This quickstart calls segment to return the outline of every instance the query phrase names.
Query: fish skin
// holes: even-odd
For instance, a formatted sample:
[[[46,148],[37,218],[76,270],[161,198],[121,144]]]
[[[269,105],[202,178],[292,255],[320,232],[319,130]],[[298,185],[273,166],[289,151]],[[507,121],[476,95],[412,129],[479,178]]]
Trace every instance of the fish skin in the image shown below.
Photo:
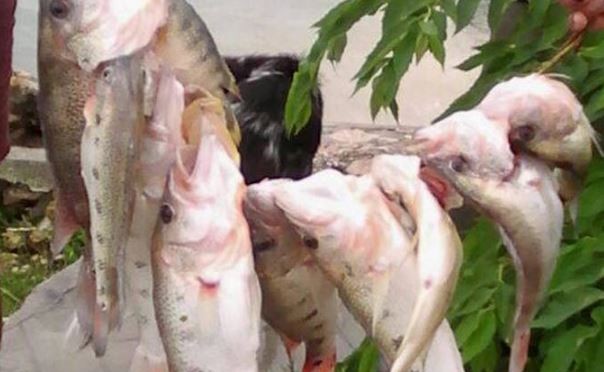
[[[334,170],[324,170],[303,180],[279,185],[275,195],[276,203],[287,219],[310,246],[310,251],[325,274],[337,287],[339,296],[355,318],[374,340],[389,364],[394,362],[410,321],[419,286],[418,260],[414,254],[411,235],[403,228],[399,214],[408,213],[399,207],[398,213],[391,213],[394,206],[381,192],[371,177],[345,176]],[[438,345],[440,353],[435,353],[433,347],[429,349],[426,364],[447,367],[437,371],[463,371],[461,357],[447,322],[443,320],[431,345]],[[381,314],[375,314],[373,276],[384,270],[390,270],[390,281]],[[413,372],[426,370],[419,360],[413,364]],[[439,357],[446,363],[434,363]],[[374,323],[376,316],[379,321]]]
[[[92,72],[102,63],[133,54],[148,45],[152,40],[158,28],[166,22],[167,14],[168,0],[133,0],[129,1],[109,0],[40,0],[40,8],[48,15],[48,19],[55,31],[56,41],[63,45],[63,57],[77,63],[85,71]]]
[[[53,16],[49,18],[56,32],[57,41],[64,45],[64,58],[76,61],[85,71],[93,71],[101,63],[131,54],[145,48],[151,48],[162,61],[171,68],[181,83],[186,86],[196,85],[205,88],[214,96],[224,101],[227,126],[237,146],[241,140],[241,134],[237,120],[227,101],[240,101],[239,90],[235,79],[219,52],[215,42],[206,25],[192,6],[185,0],[135,0],[131,1],[111,0],[76,0],[68,3],[65,12],[66,16],[58,18]],[[60,0],[41,0],[40,6],[50,14],[49,9],[56,3],[67,3]]]
[[[335,339],[338,313],[335,288],[319,269],[305,246],[301,238],[287,221],[275,204],[274,193],[279,181],[261,183],[249,186],[244,203],[244,211],[252,232],[252,240],[254,248],[255,267],[258,275],[262,292],[262,316],[276,331],[292,344],[304,343],[306,347],[306,355],[303,371],[331,371],[335,370],[336,352]],[[288,351],[293,348],[286,345]]]
[[[530,325],[545,294],[555,266],[561,240],[563,220],[563,211],[561,202],[558,196],[558,187],[552,171],[541,161],[522,155],[511,161],[512,169],[507,166],[496,169],[480,163],[490,161],[480,154],[484,147],[463,145],[459,144],[455,150],[438,152],[432,144],[440,142],[442,138],[437,127],[431,129],[430,134],[420,131],[416,134],[424,145],[425,151],[423,159],[427,165],[437,171],[445,178],[470,202],[480,211],[498,225],[505,245],[513,259],[517,274],[517,295],[510,372],[521,372],[526,364],[530,334]],[[492,142],[502,142],[506,138],[492,121],[484,121],[482,133],[476,133],[476,138]],[[491,157],[509,158],[511,151],[491,146]],[[463,138],[452,137],[449,132],[446,137],[453,143],[464,142]]]
[[[183,142],[180,128],[182,113],[184,109],[184,88],[167,69],[158,66],[157,69],[150,68],[147,76],[153,80],[151,90],[152,114],[145,128],[137,170],[136,195],[132,222],[129,233],[125,256],[126,280],[129,300],[133,305],[140,331],[140,339],[130,366],[129,372],[168,372],[167,360],[159,332],[153,302],[153,282],[151,264],[151,251],[152,237],[158,218],[167,175],[170,167],[174,163],[176,151]]]
[[[235,79],[221,55],[215,42],[207,26],[192,6],[185,0],[169,0],[169,14],[166,24],[158,30],[157,37],[153,45],[154,52],[168,65],[172,68],[179,80],[186,86],[198,86],[206,90],[212,95],[222,100],[226,117],[226,125],[234,141],[238,146],[241,141],[240,128],[234,113],[228,102],[240,101],[240,93]]]
[[[84,111],[86,122],[81,144],[81,170],[87,192],[90,217],[90,231],[96,281],[96,307],[93,326],[93,347],[98,357],[104,355],[110,330],[116,326],[112,320],[120,322],[124,292],[123,283],[124,262],[123,258],[132,216],[134,197],[134,167],[144,126],[144,73],[142,67],[142,55],[139,54],[111,61],[99,66],[95,74],[97,78],[93,92],[86,104]]]
[[[39,15],[38,58],[39,83],[38,108],[43,134],[43,140],[54,181],[55,210],[53,238],[51,244],[51,251],[56,255],[60,253],[64,246],[78,229],[83,228],[88,236],[89,220],[87,194],[80,172],[80,144],[85,124],[83,112],[88,93],[94,82],[94,77],[82,70],[74,63],[64,58],[64,46],[58,42],[57,32],[46,7],[40,7]],[[78,325],[76,334],[68,334],[66,338],[77,337],[78,348],[84,347],[89,341],[92,335],[93,314],[95,306],[95,283],[90,242],[87,236],[77,284],[76,315]]]
[[[199,146],[186,146],[178,151],[176,163],[171,168],[157,226],[153,238],[152,259],[154,279],[154,301],[160,331],[171,371],[257,371],[257,351],[259,347],[261,296],[258,279],[255,273],[249,231],[242,209],[245,186],[237,165],[215,131],[215,126],[224,126],[224,122],[213,123],[202,117]]]
[[[528,152],[562,169],[558,173],[558,180],[565,186],[561,192],[561,196],[565,202],[572,203],[578,196],[595,148],[600,154],[604,154],[597,133],[591,125],[580,103],[568,86],[551,75],[532,74],[524,77],[516,77],[495,86],[476,108],[485,114],[489,119],[494,120],[508,128],[510,141],[524,152]]]
[[[445,318],[454,293],[462,261],[462,243],[455,226],[449,216],[441,207],[426,185],[420,178],[420,159],[416,157],[382,155],[373,159],[371,174],[383,193],[399,201],[409,213],[416,224],[415,239],[417,243],[416,252],[419,278],[419,291],[408,328],[391,371],[408,371],[416,359],[425,352],[438,328]]]

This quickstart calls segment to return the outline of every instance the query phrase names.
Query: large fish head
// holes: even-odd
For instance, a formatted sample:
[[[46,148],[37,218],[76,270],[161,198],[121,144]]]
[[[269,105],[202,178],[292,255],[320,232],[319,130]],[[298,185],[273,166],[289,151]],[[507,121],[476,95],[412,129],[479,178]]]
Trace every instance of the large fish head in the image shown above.
[[[306,245],[315,249],[320,245],[323,251],[336,252],[341,249],[341,238],[349,228],[345,216],[348,215],[352,219],[362,220],[366,213],[354,199],[345,176],[334,170],[324,170],[301,181],[282,184],[274,194],[276,206],[280,209],[304,239]],[[349,204],[342,202],[347,199]],[[357,226],[362,226],[362,223],[357,223]]]
[[[478,110],[483,111],[490,119],[504,121],[509,128],[510,141],[514,147],[530,152],[544,160],[580,175],[584,174],[592,157],[592,143],[600,150],[597,136],[575,95],[566,85],[550,76],[534,74],[524,77],[516,77],[495,86],[478,106]]]
[[[139,0],[129,1],[107,0],[40,0],[40,7],[41,15],[50,19],[54,30],[55,40],[62,47],[66,47],[66,56],[75,61],[86,71],[93,71],[100,63],[130,54],[141,49],[149,44],[158,28],[165,23],[168,14],[167,1],[163,0]]]
[[[409,243],[409,238],[403,230],[396,218],[389,209],[387,201],[371,177],[345,176],[334,170],[324,170],[300,181],[287,183],[280,186],[275,194],[276,204],[283,212],[287,219],[303,238],[304,244],[315,254],[327,262],[348,261],[355,267],[375,272],[383,272],[389,267],[398,265],[402,260],[402,252]]]
[[[480,190],[484,182],[499,182],[507,177],[513,171],[514,165],[514,157],[508,142],[507,132],[504,127],[489,119],[477,110],[457,113],[431,126],[418,130],[414,135],[414,142],[408,150],[420,156],[425,165],[459,188],[462,184],[468,188]],[[434,184],[437,178],[434,172],[422,172],[422,176],[430,176],[429,184]]]
[[[219,251],[232,244],[232,240],[241,238],[236,229],[246,227],[241,210],[245,187],[243,179],[236,164],[212,124],[206,121],[202,123],[201,139],[198,145],[190,145],[180,150],[169,175],[163,204],[160,210],[160,221],[163,241],[170,246],[188,248],[192,251]]]

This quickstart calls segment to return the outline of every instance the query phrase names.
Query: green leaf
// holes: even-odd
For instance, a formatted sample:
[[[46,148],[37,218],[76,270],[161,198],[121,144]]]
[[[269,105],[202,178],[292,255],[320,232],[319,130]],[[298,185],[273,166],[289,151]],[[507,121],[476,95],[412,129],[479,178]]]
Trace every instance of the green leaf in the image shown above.
[[[380,354],[378,349],[372,343],[366,347],[360,359],[358,371],[361,372],[372,372],[377,370],[379,362]]]
[[[455,328],[455,333],[458,345],[464,345],[467,341],[478,328],[479,324],[478,322],[483,313],[484,312],[478,312],[467,315]]]
[[[362,79],[368,75],[376,72],[375,67],[390,53],[404,40],[408,40],[407,36],[411,32],[413,32],[411,25],[417,26],[415,22],[409,22],[408,20],[404,20],[394,27],[388,33],[384,33],[382,37],[378,43],[368,56],[358,72],[355,74],[355,78]],[[358,81],[356,90],[364,86],[359,84],[361,80]],[[414,37],[412,45],[414,48],[415,44],[415,39]]]
[[[496,291],[496,288],[480,288],[472,294],[459,310],[456,312],[456,316],[461,316],[480,310],[492,300],[494,295]]]
[[[472,372],[491,372],[496,370],[500,354],[498,351],[496,342],[490,342],[485,350],[481,352],[472,359],[470,363],[471,369]]]
[[[345,360],[337,364],[336,369],[337,372],[373,372],[377,370],[377,364],[379,361],[379,352],[375,345],[370,338],[366,338],[353,353],[348,356]]]
[[[603,299],[604,299],[604,291],[591,287],[584,287],[572,291],[560,293],[550,297],[545,307],[534,322],[532,327],[539,328],[551,329],[558,326],[562,322],[583,309]]]
[[[604,70],[598,70],[589,74],[589,78],[585,81],[581,87],[582,100],[585,100],[586,96],[587,96],[595,90],[602,87],[604,84]],[[600,63],[604,64],[604,59]]]
[[[529,3],[529,19],[533,25],[541,25],[546,14],[552,3],[552,0],[531,0]]]
[[[569,292],[582,287],[590,286],[595,284],[604,277],[604,256],[596,251],[596,247],[604,245],[604,241],[591,237],[584,237],[576,244],[564,247],[558,259],[557,267],[550,284],[550,296],[559,292]]]
[[[340,62],[340,61],[345,50],[347,45],[347,34],[343,34],[331,40],[327,55],[327,59],[332,62]]]
[[[416,60],[416,64],[419,64],[425,54],[428,50],[429,45],[427,44],[429,43],[428,38],[424,35],[419,35],[417,39],[415,50]]]
[[[477,10],[481,0],[459,0],[457,7],[457,27],[456,32],[460,31],[469,25]]]
[[[502,16],[505,12],[507,8],[512,2],[514,0],[491,0],[489,8],[488,17],[488,22],[490,30],[496,30],[498,27]]]
[[[477,321],[477,326],[474,331],[461,346],[462,348],[462,353],[464,362],[467,362],[471,360],[488,347],[493,341],[496,331],[496,318],[493,310],[482,311]]]
[[[384,17],[382,22],[383,32],[385,34],[391,29],[397,26],[400,22],[405,20],[414,13],[427,6],[430,2],[430,0],[417,0],[415,1],[389,1],[384,13]]]
[[[285,112],[286,129],[289,134],[296,133],[309,121],[312,109],[312,104],[310,94],[315,77],[311,76],[309,71],[309,67],[303,63],[300,67],[299,71],[295,73],[292,83],[292,86],[288,94]]]
[[[573,361],[577,351],[586,340],[594,336],[597,332],[597,328],[583,325],[578,325],[562,334],[557,335],[547,350],[545,359],[540,372],[565,372],[569,370]]]
[[[584,218],[587,217],[592,217],[597,215],[604,211],[604,199],[602,196],[602,191],[604,188],[604,180],[600,180],[590,185],[584,190],[580,196],[580,204],[579,215]]]
[[[433,11],[432,15],[432,19],[437,28],[437,34],[440,39],[444,42],[447,38],[447,18],[446,14],[440,11]]]
[[[604,58],[604,43],[601,43],[601,44],[589,47],[584,47],[579,51],[579,55],[583,57],[596,59],[600,59]]]
[[[430,20],[424,21],[419,23],[420,28],[425,35],[431,36],[435,36],[438,34],[438,30],[435,23],[431,18]]]
[[[429,48],[431,52],[437,61],[444,67],[446,53],[444,45],[444,41],[440,39],[437,35],[429,36],[428,41],[429,39]]]
[[[568,12],[560,6],[554,6],[549,9],[547,14],[541,37],[539,41],[539,49],[546,47],[551,47],[556,42],[563,38],[567,34]]]
[[[455,22],[457,22],[457,8],[455,2],[455,0],[440,0],[440,5],[447,16]]]

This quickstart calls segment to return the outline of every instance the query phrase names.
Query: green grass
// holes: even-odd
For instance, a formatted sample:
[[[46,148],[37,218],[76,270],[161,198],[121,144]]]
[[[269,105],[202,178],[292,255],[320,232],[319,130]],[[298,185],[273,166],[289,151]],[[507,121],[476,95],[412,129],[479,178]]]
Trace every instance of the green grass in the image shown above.
[[[81,233],[77,234],[61,255],[52,260],[49,248],[49,244],[52,233],[49,217],[38,218],[38,221],[31,221],[28,210],[1,207],[0,212],[0,227],[2,234],[0,241],[0,293],[2,300],[2,316],[7,317],[17,311],[34,288],[55,273],[63,269],[74,262],[79,258],[83,245],[83,237]]]

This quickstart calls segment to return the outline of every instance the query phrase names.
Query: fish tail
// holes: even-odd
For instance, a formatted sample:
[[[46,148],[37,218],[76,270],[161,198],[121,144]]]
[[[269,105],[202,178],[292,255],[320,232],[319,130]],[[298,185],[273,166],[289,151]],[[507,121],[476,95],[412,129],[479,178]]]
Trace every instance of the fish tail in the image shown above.
[[[336,363],[336,352],[334,351],[321,357],[314,356],[307,353],[304,366],[303,367],[303,372],[331,372],[335,371]]]
[[[84,347],[91,341],[93,333],[93,321],[96,298],[95,278],[91,260],[92,260],[89,250],[85,249],[83,260],[81,261],[78,281],[76,291],[76,312],[77,326],[74,324],[68,332],[68,339],[73,339],[76,334],[80,334],[82,339],[80,348]]]
[[[138,346],[134,354],[129,371],[130,372],[169,372],[167,361],[165,355],[157,355],[152,352],[148,349],[141,343]]]
[[[518,330],[515,332],[514,339],[512,346],[511,354],[510,359],[509,372],[522,372],[527,362],[528,356],[528,351],[530,339],[530,329],[526,329],[522,330]]]
[[[101,357],[105,355],[108,341],[110,317],[108,309],[102,309],[99,305],[95,303],[95,307],[93,323],[93,349],[97,357]]]

